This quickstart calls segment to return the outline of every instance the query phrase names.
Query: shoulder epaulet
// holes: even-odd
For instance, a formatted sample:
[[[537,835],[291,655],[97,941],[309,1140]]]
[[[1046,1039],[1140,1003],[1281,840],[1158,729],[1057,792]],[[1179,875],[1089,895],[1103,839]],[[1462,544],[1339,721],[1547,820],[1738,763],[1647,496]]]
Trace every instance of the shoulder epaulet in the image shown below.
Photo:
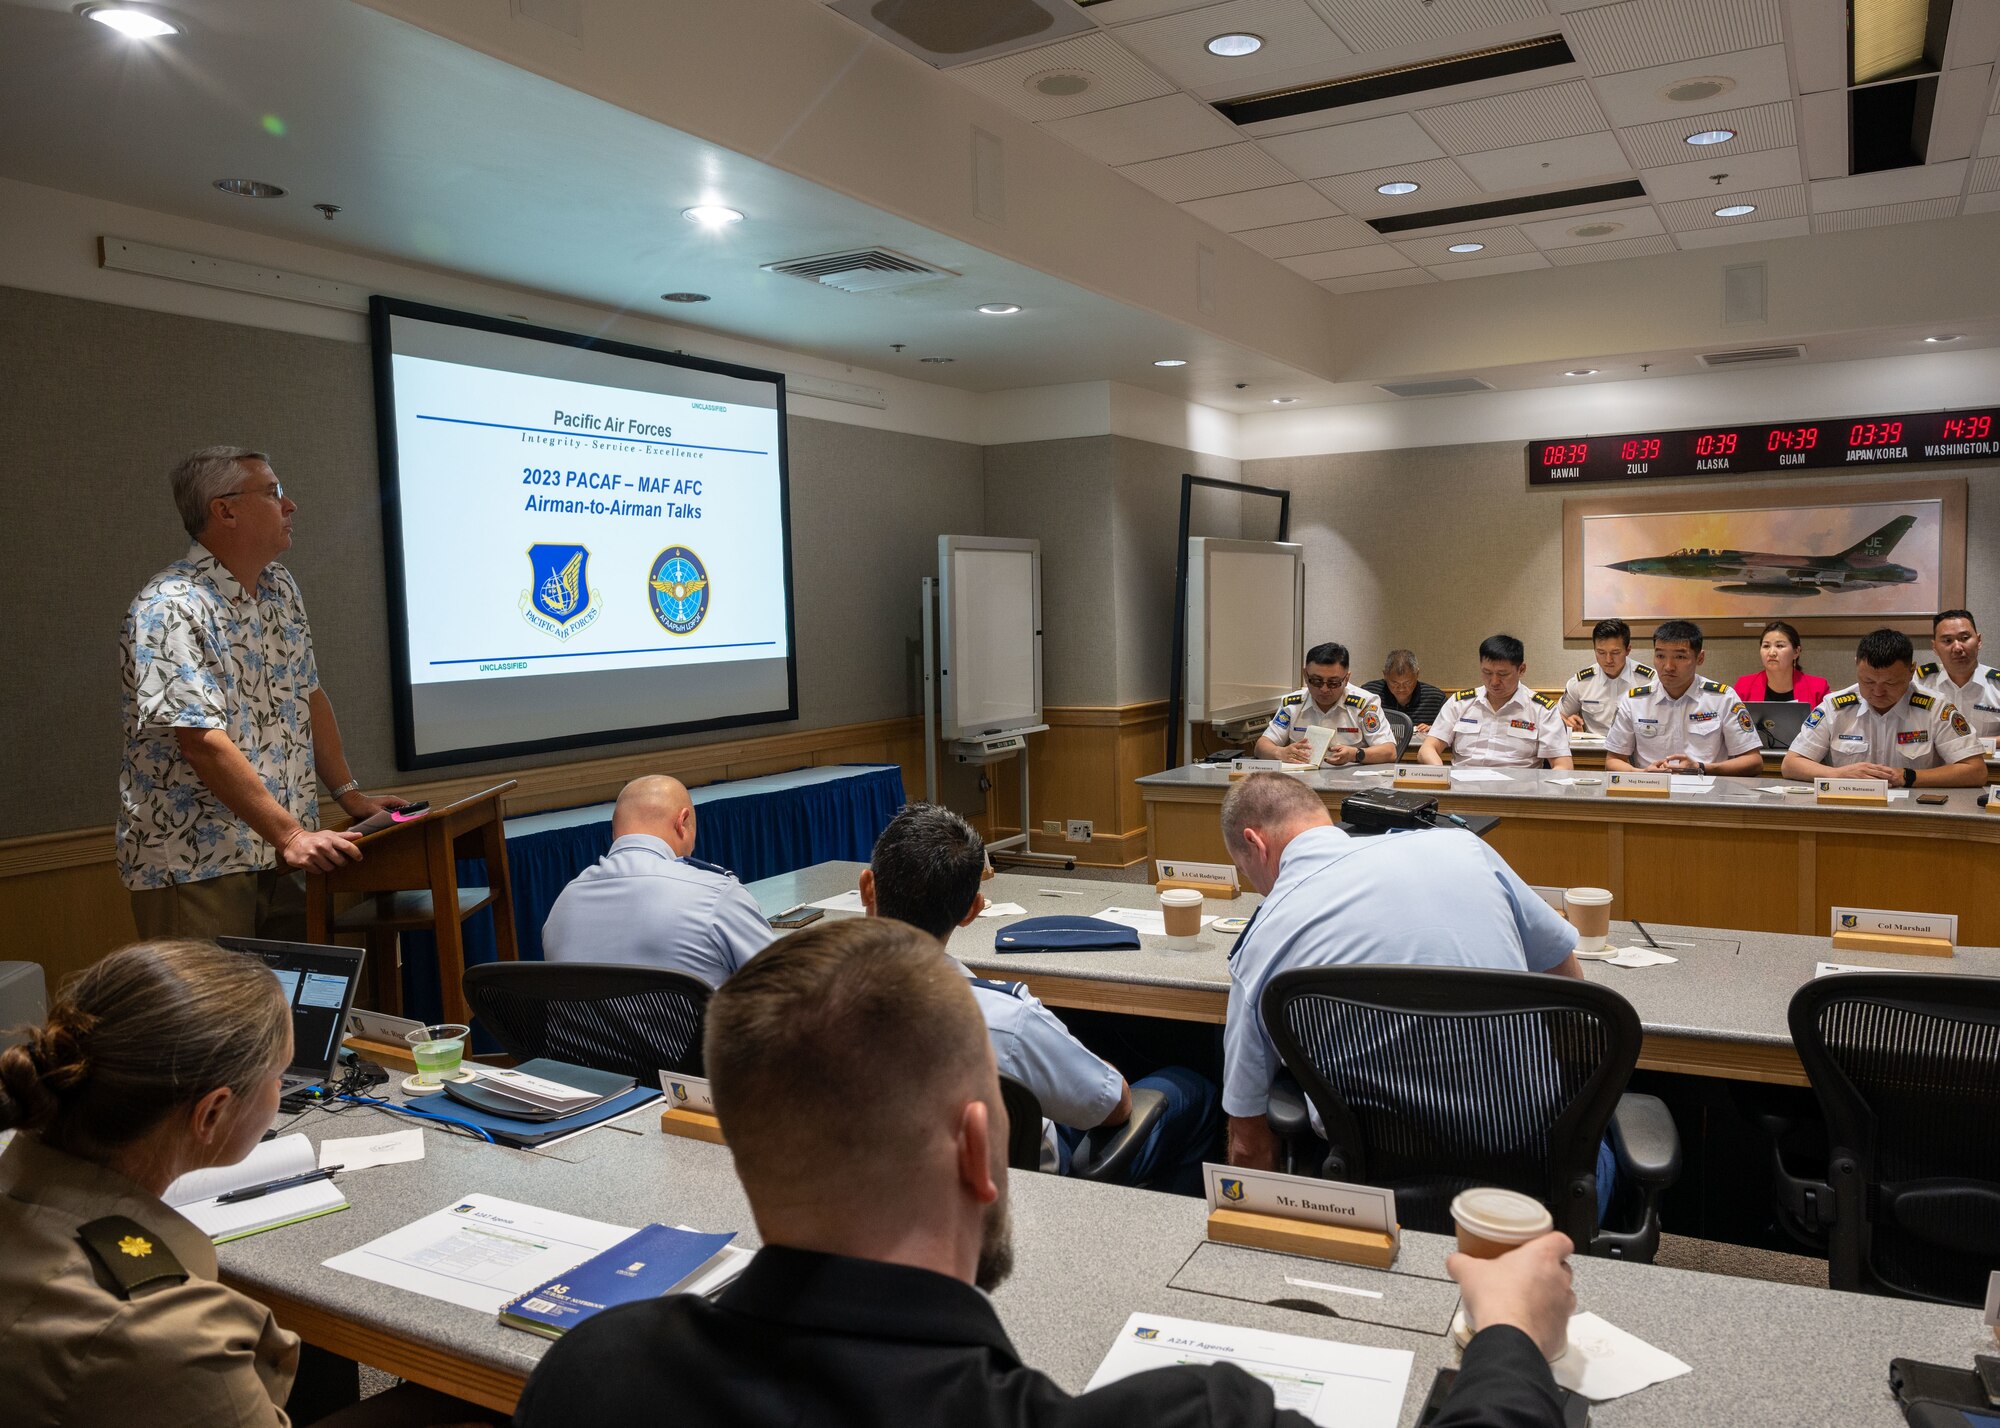
[[[1544,693],[1537,692],[1530,696],[1533,702],[1547,709],[1554,709],[1558,702],[1557,697]]]
[[[1730,693],[1729,687],[1717,681],[1702,676],[1701,687],[1704,692],[1719,693]]]
[[[128,1217],[108,1216],[82,1225],[77,1233],[82,1244],[113,1282],[120,1297],[129,1300],[141,1291],[176,1286],[191,1277],[161,1237]]]
[[[1921,678],[1928,678],[1938,673],[1941,666],[1939,662],[1935,660],[1920,662],[1916,669],[1917,676]]]
[[[1476,688],[1459,690],[1448,696],[1453,699],[1469,701],[1477,698],[1480,691]]]
[[[1849,691],[1832,697],[1832,706],[1836,708],[1847,708],[1859,703],[1859,695],[1855,692]]]
[[[1593,675],[1597,668],[1595,664],[1585,667],[1577,672],[1573,679],[1579,681],[1588,681]]]
[[[1913,707],[1920,709],[1930,709],[1936,702],[1935,697],[1921,691],[1913,691],[1910,695],[1910,701]]]
[[[1296,705],[1303,703],[1305,698],[1304,694],[1300,692],[1295,692],[1286,696],[1282,702],[1281,707]]]
[[[2000,668],[1989,667],[1986,676],[1988,681],[2000,686]]]
[[[1012,997],[1019,998],[1026,989],[1025,983],[991,980],[971,977],[968,982],[974,987],[996,992]]]
[[[1650,680],[1655,677],[1656,671],[1651,667],[1635,661],[1632,666],[1635,672],[1642,678]]]
[[[1366,697],[1358,692],[1350,692],[1344,698],[1343,703],[1349,707],[1358,708],[1364,707],[1366,703]]]
[[[1629,688],[1625,697],[1634,698],[1649,695],[1653,692],[1653,686],[1649,684],[1643,684]]]

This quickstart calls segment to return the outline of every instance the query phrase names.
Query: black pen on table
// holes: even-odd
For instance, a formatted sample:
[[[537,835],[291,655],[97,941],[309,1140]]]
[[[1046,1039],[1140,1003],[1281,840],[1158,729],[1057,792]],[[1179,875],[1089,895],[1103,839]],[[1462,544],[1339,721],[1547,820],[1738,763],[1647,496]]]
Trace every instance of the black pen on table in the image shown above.
[[[261,1197],[270,1193],[330,1178],[338,1171],[345,1168],[341,1165],[334,1165],[283,1179],[226,1193],[215,1198],[217,1204],[230,1204]]]
[[[1659,951],[1660,945],[1643,925],[1634,918],[1631,924],[1645,940],[1649,947]]]

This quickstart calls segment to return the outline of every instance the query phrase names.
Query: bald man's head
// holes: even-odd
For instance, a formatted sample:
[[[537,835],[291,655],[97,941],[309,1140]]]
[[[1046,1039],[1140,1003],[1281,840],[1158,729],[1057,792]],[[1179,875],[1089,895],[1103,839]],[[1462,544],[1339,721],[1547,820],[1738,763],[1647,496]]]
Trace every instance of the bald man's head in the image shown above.
[[[694,845],[695,814],[690,794],[680,780],[664,775],[641,776],[627,784],[616,801],[612,825],[613,839],[634,834],[642,834],[659,838],[670,846],[677,856],[687,857]]]

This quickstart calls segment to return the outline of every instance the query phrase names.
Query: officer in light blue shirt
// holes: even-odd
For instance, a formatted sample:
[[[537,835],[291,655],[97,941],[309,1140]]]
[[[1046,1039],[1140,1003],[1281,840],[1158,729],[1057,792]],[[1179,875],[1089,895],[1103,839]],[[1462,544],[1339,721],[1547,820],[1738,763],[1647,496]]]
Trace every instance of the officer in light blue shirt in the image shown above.
[[[984,980],[955,962],[968,978],[991,1038],[999,1073],[1034,1092],[1045,1114],[1042,1170],[1067,1173],[1073,1148],[1091,1128],[1122,1125],[1131,1114],[1131,1090],[1118,1070],[1091,1052],[1021,983]],[[909,923],[944,942],[956,928],[972,923],[986,903],[979,890],[984,864],[983,841],[964,819],[940,806],[916,803],[901,809],[875,844],[870,867],[861,874],[860,890],[867,912]],[[1128,1168],[1130,1182],[1199,1194],[1201,1165],[1221,1136],[1216,1087],[1205,1077],[1181,1067],[1165,1067],[1137,1083],[1165,1094],[1167,1112]]]
[[[1260,1015],[1261,994],[1274,975],[1293,968],[1365,963],[1544,971],[1582,978],[1575,955],[1576,931],[1474,834],[1445,828],[1353,839],[1336,828],[1317,793],[1285,774],[1256,774],[1235,786],[1223,802],[1223,838],[1240,873],[1265,899],[1233,951],[1225,1039],[1223,1108],[1229,1117],[1229,1160],[1248,1168],[1274,1168],[1277,1148],[1266,1121],[1270,1087],[1283,1065]]]
[[[730,873],[690,857],[695,840],[695,809],[686,787],[674,778],[660,775],[638,778],[622,789],[614,809],[612,846],[598,862],[581,873],[559,895],[543,927],[544,960],[551,962],[630,963],[686,973],[716,988],[775,938],[754,897]]]

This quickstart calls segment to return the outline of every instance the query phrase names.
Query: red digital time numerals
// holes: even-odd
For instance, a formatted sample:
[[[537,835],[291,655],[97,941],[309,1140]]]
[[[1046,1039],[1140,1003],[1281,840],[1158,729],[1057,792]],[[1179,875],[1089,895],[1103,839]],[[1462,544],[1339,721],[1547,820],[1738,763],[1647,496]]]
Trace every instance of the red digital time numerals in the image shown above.
[[[1781,428],[1772,430],[1767,436],[1767,451],[1776,452],[1803,451],[1816,448],[1820,429],[1816,425],[1811,427]]]
[[[1990,414],[1969,417],[1948,419],[1942,423],[1941,440],[1953,440],[1985,439],[1991,436],[1993,419]]]
[[[1738,449],[1738,433],[1731,431],[1706,433],[1697,436],[1694,446],[1694,453],[1700,457],[1716,457],[1733,455]]]
[[[1543,464],[1548,467],[1581,465],[1586,461],[1589,448],[1587,442],[1559,443],[1546,446],[1542,454]]]
[[[1621,458],[1627,461],[1655,459],[1661,454],[1662,443],[1660,438],[1644,438],[1625,442],[1621,446]]]
[[[1898,444],[1902,439],[1904,426],[1901,421],[1858,422],[1851,427],[1848,442],[1849,447],[1869,447]]]

